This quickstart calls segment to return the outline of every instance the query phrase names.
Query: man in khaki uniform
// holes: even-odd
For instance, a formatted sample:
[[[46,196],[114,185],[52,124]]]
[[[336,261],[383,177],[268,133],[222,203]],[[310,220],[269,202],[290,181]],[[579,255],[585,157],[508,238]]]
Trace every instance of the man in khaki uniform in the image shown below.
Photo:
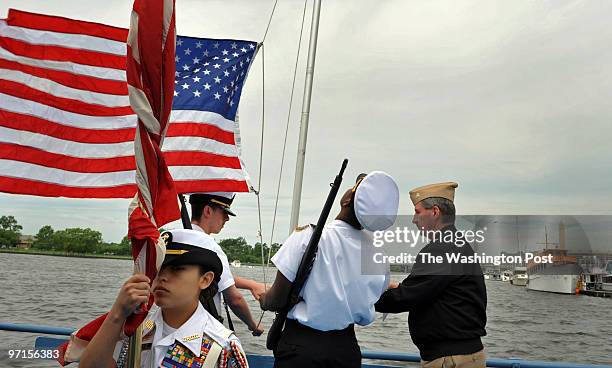
[[[429,262],[418,255],[411,274],[396,287],[385,292],[375,306],[378,312],[391,313],[409,312],[408,324],[412,340],[419,349],[422,361],[421,366],[427,368],[483,368],[487,365],[481,337],[485,335],[487,297],[483,274],[479,264],[451,264],[446,255],[450,253],[460,253],[464,255],[473,255],[474,251],[457,230],[455,226],[455,215],[454,196],[457,183],[447,182],[423,186],[410,191],[410,196],[415,208],[415,213],[412,221],[420,231],[424,231],[430,242],[418,254],[429,253],[434,257],[441,256],[444,262],[440,263]]]

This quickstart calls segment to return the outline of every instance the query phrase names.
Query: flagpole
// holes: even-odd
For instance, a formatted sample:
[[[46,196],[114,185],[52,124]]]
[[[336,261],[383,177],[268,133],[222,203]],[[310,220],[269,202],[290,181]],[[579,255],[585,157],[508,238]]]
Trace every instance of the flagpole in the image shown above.
[[[299,140],[298,147],[293,193],[290,227],[289,231],[292,232],[298,224],[303,178],[307,138],[310,110],[315,61],[321,5],[321,0],[315,0],[314,2],[310,36],[307,66],[306,71],[304,94],[303,98]]]

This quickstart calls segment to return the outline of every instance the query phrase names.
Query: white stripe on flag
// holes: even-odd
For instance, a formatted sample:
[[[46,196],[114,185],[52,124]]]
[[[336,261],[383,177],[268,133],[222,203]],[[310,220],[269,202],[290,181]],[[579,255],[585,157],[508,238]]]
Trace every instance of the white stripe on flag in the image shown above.
[[[0,68],[0,79],[7,80],[23,84],[34,89],[40,90],[58,97],[78,100],[87,103],[110,107],[125,107],[130,106],[128,95],[114,95],[89,91],[68,87],[48,79],[38,77],[19,71]]]
[[[92,51],[125,56],[127,48],[125,43],[94,36],[39,30],[7,25],[5,20],[0,23],[0,34],[7,37],[29,43],[35,45],[40,45],[59,46]]]
[[[100,188],[134,184],[135,181],[134,170],[105,173],[79,173],[28,163],[10,160],[0,159],[0,170],[1,176],[19,178],[54,184],[77,187],[90,188]],[[169,170],[174,180],[182,181],[203,180],[234,180],[243,181],[244,177],[241,169],[233,169],[204,166],[170,166]]]
[[[206,111],[188,110],[171,110],[170,122],[197,123],[201,123],[215,126],[225,131],[232,133],[235,131],[236,122],[226,119],[222,116],[216,113]]]
[[[23,99],[0,93],[0,109],[37,117],[60,124],[84,129],[111,130],[128,128],[132,128],[136,126],[136,114],[121,116],[91,116],[69,112],[29,100]]]
[[[25,146],[39,149],[51,153],[59,154],[79,158],[109,158],[130,156],[134,156],[134,142],[130,141],[121,143],[99,144],[81,143],[60,139],[46,135],[13,129],[0,126],[0,142]],[[211,153],[229,157],[237,157],[237,150],[234,145],[222,143],[211,139],[199,137],[189,137],[181,136],[179,137],[167,137],[164,141],[163,152],[170,152],[176,151],[187,152],[200,152]]]

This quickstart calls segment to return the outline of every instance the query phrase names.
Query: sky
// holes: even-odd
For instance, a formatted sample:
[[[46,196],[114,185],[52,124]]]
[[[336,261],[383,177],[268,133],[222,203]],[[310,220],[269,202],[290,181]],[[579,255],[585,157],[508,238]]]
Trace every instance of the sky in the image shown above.
[[[401,192],[400,214],[409,215],[413,210],[407,191],[415,187],[435,182],[458,181],[455,203],[459,214],[528,215],[612,215],[612,123],[612,67],[612,29],[609,24],[612,2],[588,0],[584,1],[487,1],[325,0],[322,6],[299,223],[315,222],[343,158],[350,159],[344,185],[349,187],[358,173],[382,169],[395,177]],[[304,1],[279,1],[262,50],[255,60],[240,101],[239,116],[243,146],[243,159],[260,196],[263,240],[269,243],[294,68]],[[14,215],[29,235],[46,224],[56,228],[89,227],[102,231],[105,241],[118,241],[126,234],[128,200],[84,200],[0,194],[0,215]],[[262,41],[274,0],[214,1],[176,0],[177,32],[182,35]],[[67,0],[1,0],[0,17],[5,17],[9,8],[99,22],[128,28],[132,1],[106,0],[101,8],[98,2]],[[312,4],[309,0],[291,117],[273,242],[282,242],[288,233]],[[258,198],[252,193],[238,194],[233,207],[239,216],[232,218],[218,238],[243,236],[252,243],[258,240]],[[259,173],[263,107],[265,106],[262,169]]]

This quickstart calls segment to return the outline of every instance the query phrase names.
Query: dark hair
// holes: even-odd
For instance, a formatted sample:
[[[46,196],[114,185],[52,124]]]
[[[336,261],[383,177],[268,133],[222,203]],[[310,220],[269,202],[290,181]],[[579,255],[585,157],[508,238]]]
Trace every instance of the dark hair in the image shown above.
[[[456,210],[453,202],[445,198],[439,197],[432,197],[424,199],[420,202],[425,209],[430,209],[435,206],[439,208],[443,216],[442,217],[444,223],[449,223],[454,224],[455,220]]]
[[[211,203],[194,203],[196,204],[191,204],[191,220],[195,221],[199,221],[203,213],[206,206],[210,207],[211,209],[220,208],[222,208],[221,207]]]
[[[218,292],[218,281],[221,276],[216,274],[212,282],[207,288],[200,291],[199,300],[202,305],[212,316],[218,320],[223,320],[219,315],[214,299],[215,296]],[[204,275],[207,271],[212,271],[203,265],[199,265],[200,275]]]
[[[206,204],[200,203],[192,203],[191,206],[191,220],[193,220],[197,221],[201,218],[205,205]]]

